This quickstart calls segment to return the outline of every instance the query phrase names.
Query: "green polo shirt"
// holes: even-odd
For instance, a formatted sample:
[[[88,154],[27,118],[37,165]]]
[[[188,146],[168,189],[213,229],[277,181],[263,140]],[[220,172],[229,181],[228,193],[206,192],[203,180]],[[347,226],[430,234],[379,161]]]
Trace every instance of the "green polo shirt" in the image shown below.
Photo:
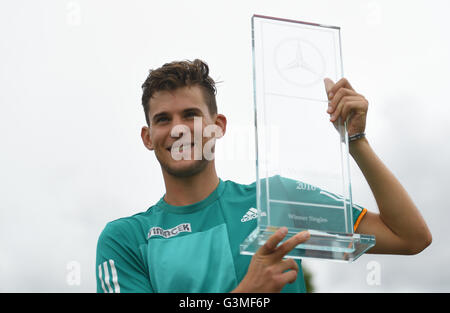
[[[251,256],[240,254],[240,245],[255,228],[257,224],[256,195],[256,182],[246,185],[220,179],[217,187],[208,197],[197,203],[184,206],[173,206],[165,202],[163,197],[146,211],[129,217],[118,219],[107,224],[99,238],[97,247],[96,270],[97,292],[230,292],[238,285],[247,272]],[[298,191],[295,195],[301,199],[311,199],[329,204],[335,195],[323,192],[319,188],[307,189],[298,188],[302,182],[274,175],[271,185],[277,185],[282,193]],[[284,287],[282,292],[306,292],[300,260],[296,260],[299,266],[299,273],[295,282]],[[365,209],[353,204],[353,219],[356,226],[365,213]]]

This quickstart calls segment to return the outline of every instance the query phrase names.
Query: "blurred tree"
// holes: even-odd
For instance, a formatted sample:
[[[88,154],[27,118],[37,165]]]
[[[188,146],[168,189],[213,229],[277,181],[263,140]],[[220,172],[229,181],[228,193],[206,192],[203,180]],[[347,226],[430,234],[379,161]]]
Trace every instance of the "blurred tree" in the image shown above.
[[[313,293],[314,291],[314,286],[312,280],[313,280],[313,276],[311,271],[304,265],[302,263],[302,268],[304,276],[305,284],[307,293]]]

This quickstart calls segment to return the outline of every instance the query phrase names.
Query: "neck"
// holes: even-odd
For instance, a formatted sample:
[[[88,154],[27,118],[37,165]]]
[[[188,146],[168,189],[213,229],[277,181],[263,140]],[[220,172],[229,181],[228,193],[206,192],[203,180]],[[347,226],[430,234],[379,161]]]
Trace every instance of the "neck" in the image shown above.
[[[163,170],[163,175],[165,184],[166,192],[164,199],[169,205],[180,206],[189,205],[200,201],[208,197],[217,187],[219,183],[219,179],[216,173],[215,168],[214,161],[211,161],[204,170],[192,176],[186,177],[177,177],[170,174]]]

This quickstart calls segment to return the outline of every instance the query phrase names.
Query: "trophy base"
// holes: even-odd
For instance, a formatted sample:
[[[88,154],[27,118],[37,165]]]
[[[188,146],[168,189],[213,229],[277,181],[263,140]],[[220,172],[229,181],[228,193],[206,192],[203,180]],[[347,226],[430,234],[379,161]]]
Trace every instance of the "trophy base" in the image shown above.
[[[298,259],[309,258],[324,259],[334,261],[349,262],[353,262],[368,250],[375,245],[375,237],[371,235],[339,233],[312,230],[308,230],[310,234],[310,238],[306,242],[298,245],[284,257]],[[265,231],[257,227],[244,241],[240,246],[240,253],[244,255],[253,255],[277,229],[277,227],[268,227]],[[293,232],[290,228],[288,233],[282,242],[287,240],[299,232],[307,229],[297,229]]]

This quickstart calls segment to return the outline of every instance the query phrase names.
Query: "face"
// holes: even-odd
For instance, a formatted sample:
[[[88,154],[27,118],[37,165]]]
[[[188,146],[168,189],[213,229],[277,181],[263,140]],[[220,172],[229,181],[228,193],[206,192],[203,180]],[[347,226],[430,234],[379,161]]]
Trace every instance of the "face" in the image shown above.
[[[205,145],[211,146],[211,140],[218,137],[216,132],[210,136],[203,136],[205,128],[219,127],[223,134],[225,131],[226,120],[224,116],[220,114],[210,115],[201,90],[198,86],[180,88],[173,91],[164,91],[156,92],[150,100],[150,106],[149,115],[150,127],[142,127],[141,136],[144,143],[148,149],[153,150],[163,170],[174,176],[181,177],[191,176],[204,170],[210,161],[204,154],[205,149]]]

